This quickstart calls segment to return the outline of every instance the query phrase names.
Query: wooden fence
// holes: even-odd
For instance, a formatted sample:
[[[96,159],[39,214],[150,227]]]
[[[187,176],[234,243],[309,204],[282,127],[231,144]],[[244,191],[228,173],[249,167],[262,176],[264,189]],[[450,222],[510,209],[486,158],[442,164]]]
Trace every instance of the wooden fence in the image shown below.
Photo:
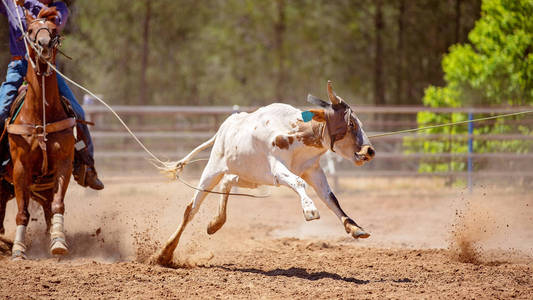
[[[509,133],[476,135],[470,134],[426,134],[422,132],[380,137],[372,140],[377,152],[376,159],[362,167],[356,168],[345,162],[334,160],[335,174],[348,174],[352,176],[441,176],[456,178],[472,176],[481,177],[510,177],[531,180],[533,176],[533,134],[523,134],[525,128],[533,128],[533,115],[526,115],[523,119],[505,119],[505,124],[513,128]],[[158,156],[175,161],[182,157],[195,147],[212,136],[225,118],[235,112],[251,112],[257,107],[217,106],[203,107],[193,106],[114,106],[115,111],[122,117],[140,139]],[[88,119],[97,123],[91,130],[96,148],[96,156],[99,163],[110,167],[127,166],[134,168],[149,164],[144,158],[149,158],[105,107],[96,105],[84,106]],[[531,107],[461,108],[397,107],[392,106],[382,107],[362,106],[355,109],[368,135],[417,127],[416,114],[425,111],[441,114],[462,113],[483,116],[509,113],[531,109]],[[528,147],[520,153],[514,152],[476,153],[474,148],[472,153],[428,153],[424,152],[408,153],[405,144],[406,139],[413,141],[444,141],[465,144],[469,141],[519,141]],[[419,172],[420,163],[426,161],[466,161],[470,159],[474,167],[472,171],[442,171],[429,174]],[[494,120],[476,123],[475,126],[494,124]],[[483,169],[475,168],[481,164],[491,166]]]

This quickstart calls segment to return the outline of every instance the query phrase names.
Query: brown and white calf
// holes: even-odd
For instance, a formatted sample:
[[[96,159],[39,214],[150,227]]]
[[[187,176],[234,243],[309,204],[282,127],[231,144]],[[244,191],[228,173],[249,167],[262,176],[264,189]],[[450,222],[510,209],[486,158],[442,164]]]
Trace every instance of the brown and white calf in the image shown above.
[[[261,185],[284,185],[292,189],[299,195],[306,221],[320,218],[315,204],[305,192],[306,184],[312,186],[322,201],[335,213],[342,223],[347,233],[356,238],[366,238],[370,235],[354,222],[341,208],[327,181],[326,177],[319,163],[320,157],[330,149],[358,166],[374,157],[375,152],[362,127],[361,123],[348,104],[335,94],[329,81],[327,88],[330,104],[309,94],[308,101],[321,107],[304,112],[289,105],[277,103],[263,107],[252,113],[240,113],[232,115],[224,121],[215,136],[195,149],[179,162],[173,163],[167,171],[178,173],[197,153],[213,145],[209,160],[202,174],[198,189],[211,190],[221,181],[222,193],[230,193],[232,186],[255,188]],[[170,262],[182,232],[197,212],[208,193],[201,191],[197,191],[186,208],[182,223],[172,235],[157,257],[158,263],[165,264]],[[217,216],[208,224],[207,233],[212,234],[222,227],[226,220],[226,206],[229,195],[221,195]]]

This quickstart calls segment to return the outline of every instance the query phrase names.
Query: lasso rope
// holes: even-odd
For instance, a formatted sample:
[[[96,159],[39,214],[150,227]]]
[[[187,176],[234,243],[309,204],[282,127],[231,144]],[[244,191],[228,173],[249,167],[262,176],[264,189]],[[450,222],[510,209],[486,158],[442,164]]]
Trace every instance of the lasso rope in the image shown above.
[[[396,131],[371,135],[367,138],[375,138],[394,135],[419,131],[437,128],[452,126],[482,121],[503,118],[513,116],[522,115],[526,114],[533,113],[533,110],[525,110],[527,111],[516,112],[514,113],[502,114],[494,116],[475,119],[441,124],[428,126]]]
[[[255,198],[266,198],[270,196],[271,195],[256,195],[241,193],[226,193],[213,191],[199,188],[192,185],[185,181],[179,177],[178,172],[176,175],[176,179],[178,180],[185,185],[192,189],[203,192],[222,195],[243,196]],[[208,159],[204,158],[200,158],[202,159],[191,160],[193,161],[188,162],[188,164],[201,161],[208,161]]]

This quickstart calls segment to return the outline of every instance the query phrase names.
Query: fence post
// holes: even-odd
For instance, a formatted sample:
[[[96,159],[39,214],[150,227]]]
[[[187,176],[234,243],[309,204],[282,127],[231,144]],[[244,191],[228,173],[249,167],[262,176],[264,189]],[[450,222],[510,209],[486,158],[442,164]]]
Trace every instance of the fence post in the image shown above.
[[[473,189],[473,157],[472,158],[473,150],[473,140],[474,126],[473,122],[469,122],[468,125],[468,188],[471,193]],[[473,120],[473,113],[469,111],[468,116],[468,120],[471,121]]]

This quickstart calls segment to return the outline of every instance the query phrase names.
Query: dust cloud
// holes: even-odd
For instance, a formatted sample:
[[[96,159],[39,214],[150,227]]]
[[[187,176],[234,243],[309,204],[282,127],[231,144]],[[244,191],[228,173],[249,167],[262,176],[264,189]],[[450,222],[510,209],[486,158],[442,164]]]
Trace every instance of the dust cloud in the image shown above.
[[[458,203],[449,241],[449,249],[453,257],[462,262],[476,264],[493,264],[515,262],[521,257],[533,255],[532,233],[533,229],[532,215],[532,199],[509,194],[504,190],[487,187],[480,187],[479,191],[473,194],[465,193]]]

